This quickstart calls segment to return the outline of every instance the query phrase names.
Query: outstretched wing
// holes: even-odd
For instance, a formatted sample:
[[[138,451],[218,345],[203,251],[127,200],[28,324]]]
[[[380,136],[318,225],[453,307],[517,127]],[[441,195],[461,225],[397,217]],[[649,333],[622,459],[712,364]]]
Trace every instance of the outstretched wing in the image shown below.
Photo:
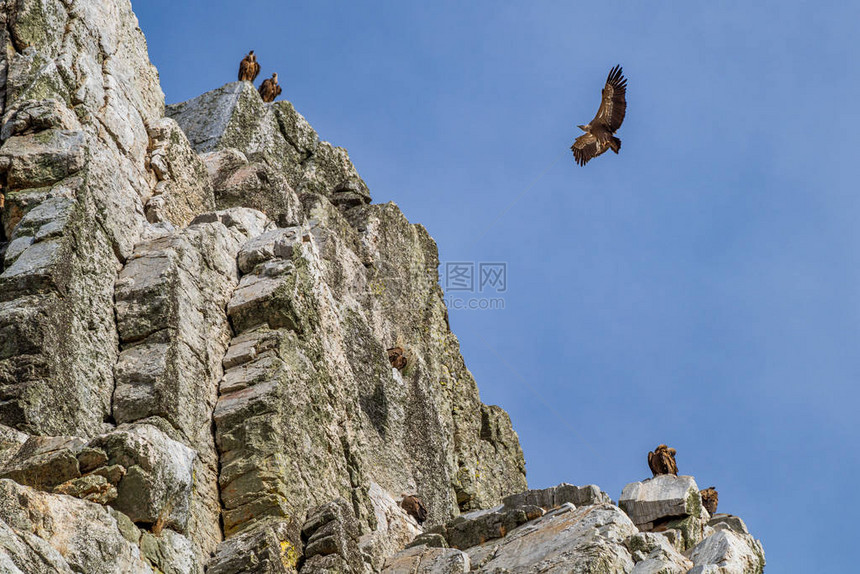
[[[599,123],[606,127],[610,132],[614,132],[619,129],[625,117],[626,111],[626,87],[627,81],[623,75],[621,66],[617,65],[609,73],[605,86],[602,91],[602,100],[597,114],[590,124],[595,125]]]
[[[571,147],[576,163],[583,166],[591,159],[605,152],[608,147],[605,143],[601,143],[596,136],[588,132],[576,138],[576,139]]]

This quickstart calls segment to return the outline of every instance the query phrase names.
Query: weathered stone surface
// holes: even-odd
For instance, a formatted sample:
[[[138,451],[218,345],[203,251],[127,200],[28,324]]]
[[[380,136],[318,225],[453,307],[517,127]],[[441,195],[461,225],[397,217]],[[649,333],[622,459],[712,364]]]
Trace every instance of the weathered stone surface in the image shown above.
[[[765,565],[765,557],[761,543],[748,534],[740,534],[726,527],[709,536],[691,550],[688,555],[695,565],[688,573],[692,574],[763,574]]]
[[[168,106],[167,113],[182,127],[194,147],[201,153],[235,149],[251,162],[244,166],[234,151],[208,158],[216,194],[225,207],[235,203],[238,189],[249,190],[251,203],[242,203],[262,210],[275,220],[284,218],[283,225],[297,224],[290,206],[295,206],[294,193],[310,192],[326,196],[335,204],[349,206],[364,204],[370,201],[369,191],[351,163],[345,150],[320,141],[305,119],[286,101],[265,104],[253,86],[246,82],[234,82],[183,103]]]
[[[30,437],[26,434],[16,430],[10,427],[0,424],[0,469],[4,468],[9,460],[13,458]]]
[[[105,507],[67,496],[43,493],[8,480],[0,480],[0,555],[7,554],[10,562],[27,574],[45,572],[85,572],[94,574],[124,572],[131,574],[153,572],[136,546],[124,538],[115,519]]]
[[[625,545],[631,553],[636,563],[631,574],[683,574],[693,567],[693,563],[681,554],[667,538],[661,534],[653,533],[639,533],[630,537],[625,541]]]
[[[192,148],[185,135],[175,122],[167,117],[149,122],[147,131],[150,140],[148,162],[156,182],[153,189],[153,194],[146,203],[145,211],[148,222],[168,221],[177,226],[185,226],[199,214],[216,209],[215,200],[205,165]]]
[[[81,170],[84,165],[84,134],[80,131],[67,131],[50,129],[37,134],[22,136],[14,136],[7,139],[0,150],[0,163],[9,165],[6,177],[9,186],[17,189],[42,187],[49,186]]]
[[[302,208],[300,200],[285,176],[276,169],[263,162],[249,162],[243,153],[233,148],[228,148],[214,152],[205,153],[201,156],[206,166],[211,184],[214,190],[215,201],[219,209],[239,206],[252,207],[265,213],[282,227],[297,225],[302,221]]]
[[[5,141],[12,136],[38,132],[51,129],[70,131],[80,130],[81,126],[76,115],[62,102],[55,99],[47,99],[43,100],[21,100],[4,112],[2,129],[0,131],[0,140]]]
[[[114,501],[118,495],[116,487],[112,484],[103,476],[95,474],[72,479],[61,484],[54,488],[53,492],[60,494],[64,494],[104,505]]]
[[[211,414],[216,401],[224,354],[231,336],[231,330],[224,309],[238,280],[236,254],[247,239],[263,232],[271,224],[262,213],[243,207],[196,216],[191,226],[181,230],[170,231],[138,245],[119,276],[116,287],[117,322],[122,348],[117,365],[113,415],[118,423],[137,421],[153,416],[162,417],[180,432],[179,440],[197,452],[194,467],[195,481],[189,528],[189,532],[203,557],[209,554],[221,539],[218,517],[220,510],[217,488],[218,459],[211,428]]]
[[[3,111],[0,175],[4,183],[5,205],[1,215],[5,238],[15,236],[16,246],[0,275],[0,298],[9,305],[0,314],[0,329],[6,337],[22,336],[26,348],[8,348],[0,357],[0,420],[33,434],[59,435],[73,433],[87,438],[104,431],[109,418],[117,340],[113,318],[113,285],[118,267],[146,225],[141,206],[151,191],[144,164],[148,141],[144,122],[163,117],[163,98],[155,71],[148,61],[145,42],[127,0],[64,2],[56,0],[24,0],[3,3],[0,33],[9,49],[0,54],[0,68],[4,71],[0,99]],[[67,203],[51,217],[43,217],[40,228],[16,229],[29,212],[38,210],[45,201]],[[29,321],[26,326],[14,326],[5,310]]]
[[[411,548],[417,546],[425,546],[435,548],[449,548],[446,538],[442,534],[434,533],[422,533],[416,537],[413,541],[406,545],[406,548]]]
[[[366,569],[362,554],[358,547],[359,527],[350,504],[340,499],[312,509],[302,527],[301,534],[304,545],[304,562],[302,573],[324,573],[335,567],[341,571],[359,573]]]
[[[298,528],[293,523],[285,521],[265,521],[257,524],[254,528],[226,540],[219,545],[214,556],[207,566],[207,574],[260,574],[295,573],[298,562],[302,555],[300,545]]]
[[[192,469],[196,453],[181,443],[170,438],[157,428],[148,424],[136,424],[118,428],[115,432],[95,438],[91,444],[104,450],[109,456],[109,465],[120,464],[128,470],[117,486],[118,496],[111,506],[127,515],[133,522],[148,525],[173,528],[183,533],[188,523],[191,503],[192,485]]]
[[[505,497],[502,502],[506,508],[515,508],[523,506],[538,506],[546,510],[554,508],[566,503],[571,503],[578,507],[601,503],[611,503],[610,497],[595,485],[579,486],[563,483],[553,487],[537,490],[530,490]]]
[[[699,517],[704,511],[694,477],[665,474],[640,482],[631,483],[625,486],[619,500],[619,505],[642,530],[651,530],[656,522],[671,520],[692,516]]]
[[[744,521],[740,517],[727,514],[719,514],[719,513],[710,518],[707,524],[709,526],[716,529],[718,525],[723,524],[735,532],[741,534],[749,534],[749,531]]]
[[[700,516],[689,516],[666,521],[657,524],[653,529],[656,532],[674,531],[678,533],[676,541],[679,550],[685,551],[700,543],[707,534],[707,524],[709,517],[705,510]]]
[[[84,446],[84,441],[74,437],[40,437],[34,436],[27,439],[0,469],[0,478],[9,478],[21,484],[44,490],[49,490],[62,483],[81,476],[79,465],[76,455]]]
[[[459,550],[444,548],[433,548],[425,546],[416,546],[399,553],[387,560],[382,572],[386,574],[463,574],[469,572],[471,568],[469,555]]]
[[[393,555],[421,536],[421,529],[413,517],[409,516],[391,494],[375,482],[371,481],[368,491],[368,496],[374,513],[375,527],[371,532],[364,533],[359,540],[359,547],[370,560],[370,565],[377,571],[383,566],[385,557]],[[447,547],[447,543],[441,535],[428,535],[429,539],[425,541],[428,545]]]
[[[604,503],[575,509],[572,504],[566,503],[557,509],[510,532],[505,538],[494,540],[466,550],[470,557],[472,571],[485,572],[526,572],[537,571],[550,573],[575,572],[587,572],[628,573],[634,568],[634,562],[624,543],[627,538],[637,533],[636,527],[622,511],[613,505]]]
[[[81,451],[77,453],[77,457],[81,473],[85,474],[105,464],[108,460],[107,454],[101,449],[88,447],[84,447]]]
[[[477,546],[491,539],[502,538],[518,526],[543,515],[543,510],[537,506],[522,505],[512,508],[501,505],[491,509],[476,511],[461,515],[439,529],[451,547],[461,549]]]
[[[145,558],[155,567],[154,571],[166,574],[203,574],[203,567],[198,561],[195,551],[191,542],[184,536],[171,530],[167,529],[156,535],[144,533],[140,540],[140,548]]]

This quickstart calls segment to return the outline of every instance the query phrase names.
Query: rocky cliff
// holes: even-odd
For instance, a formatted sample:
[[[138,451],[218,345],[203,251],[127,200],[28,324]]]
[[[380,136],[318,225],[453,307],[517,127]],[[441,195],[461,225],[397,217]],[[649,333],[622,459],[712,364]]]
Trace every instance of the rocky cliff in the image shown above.
[[[527,570],[542,560],[567,572],[576,564],[611,564],[604,571],[630,572],[649,556],[690,569],[696,559],[683,557],[718,532],[698,511],[683,510],[696,519],[668,529],[681,534],[633,544],[638,525],[595,487],[526,492],[524,458],[506,412],[483,404],[448,324],[437,275],[437,248],[425,228],[408,222],[395,204],[376,205],[345,150],[325,142],[287,101],[264,104],[251,84],[236,82],[167,109],[129,0],[0,0],[0,110],[0,492],[0,572],[321,572]],[[403,494],[418,494],[428,509],[428,519],[421,527],[397,505]],[[755,541],[734,522],[728,546],[709,553],[706,564]],[[515,544],[544,549],[522,554]],[[406,360],[389,361],[392,347]]]

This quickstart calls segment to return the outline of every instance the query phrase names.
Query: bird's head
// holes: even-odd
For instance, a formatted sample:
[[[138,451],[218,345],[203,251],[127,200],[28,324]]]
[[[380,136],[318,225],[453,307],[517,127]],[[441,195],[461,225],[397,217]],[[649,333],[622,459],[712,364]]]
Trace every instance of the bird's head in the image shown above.
[[[255,55],[254,54],[254,50],[251,50],[248,55],[251,56]]]
[[[278,80],[278,75],[277,73],[273,73],[272,78],[276,83]]]
[[[588,126],[586,125],[578,125],[577,127],[583,131],[588,131]]]

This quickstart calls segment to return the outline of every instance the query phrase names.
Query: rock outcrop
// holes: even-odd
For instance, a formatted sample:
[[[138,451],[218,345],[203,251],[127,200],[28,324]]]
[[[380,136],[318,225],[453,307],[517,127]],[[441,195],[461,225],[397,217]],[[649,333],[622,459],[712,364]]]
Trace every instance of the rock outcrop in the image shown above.
[[[406,549],[388,559],[382,571],[389,574],[405,572],[424,572],[430,574],[449,574],[465,572],[601,572],[635,574],[671,574],[717,572],[725,574],[761,574],[765,568],[764,556],[760,543],[751,536],[740,518],[720,514],[704,526],[702,539],[692,547],[685,548],[685,525],[669,524],[657,531],[641,531],[629,516],[592,485],[584,487],[563,484],[549,489],[527,491],[506,498],[504,504],[492,509],[464,514],[434,529],[437,534],[424,534]],[[578,498],[582,503],[574,504],[570,498]],[[672,507],[670,498],[664,506]]]
[[[0,572],[141,572],[235,574],[246,572],[449,572],[584,568],[623,572],[664,564],[724,572],[753,572],[763,561],[762,549],[735,517],[708,517],[685,508],[678,524],[627,506],[633,521],[596,486],[526,490],[524,457],[508,416],[501,408],[483,404],[451,331],[438,281],[436,245],[424,227],[409,223],[395,204],[372,204],[369,190],[344,150],[323,141],[288,101],[265,104],[248,82],[231,83],[187,102],[167,107],[129,0],[0,0],[0,210]],[[428,512],[421,526],[398,503],[406,493],[419,495]],[[656,501],[675,512],[675,499]]]

